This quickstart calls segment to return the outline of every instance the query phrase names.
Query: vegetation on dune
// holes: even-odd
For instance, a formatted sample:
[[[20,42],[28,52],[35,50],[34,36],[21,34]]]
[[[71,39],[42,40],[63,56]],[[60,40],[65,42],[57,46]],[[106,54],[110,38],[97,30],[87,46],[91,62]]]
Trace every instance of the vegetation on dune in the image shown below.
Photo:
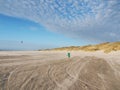
[[[106,53],[108,53],[112,51],[116,51],[120,50],[120,42],[115,42],[109,43],[111,42],[105,42],[107,43],[103,43],[95,45],[79,46],[76,46],[64,47],[52,49],[53,50],[72,50],[70,51],[75,50],[73,51],[77,50],[76,51],[78,50],[89,51],[96,51],[101,50],[105,52]]]

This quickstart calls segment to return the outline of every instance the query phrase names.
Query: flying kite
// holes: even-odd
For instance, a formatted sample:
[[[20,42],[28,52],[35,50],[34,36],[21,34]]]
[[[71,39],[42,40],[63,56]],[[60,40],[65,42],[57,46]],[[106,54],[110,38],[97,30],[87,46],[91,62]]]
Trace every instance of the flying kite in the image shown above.
[[[23,43],[23,41],[20,42]]]

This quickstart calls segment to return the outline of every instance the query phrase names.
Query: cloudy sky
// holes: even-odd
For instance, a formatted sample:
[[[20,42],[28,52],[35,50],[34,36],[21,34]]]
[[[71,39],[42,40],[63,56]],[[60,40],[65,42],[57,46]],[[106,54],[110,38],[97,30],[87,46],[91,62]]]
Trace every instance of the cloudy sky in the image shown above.
[[[0,0],[0,48],[29,49],[48,48],[66,46],[76,45],[95,44],[93,43],[107,42],[120,41],[120,0]],[[24,41],[24,44],[19,42]]]

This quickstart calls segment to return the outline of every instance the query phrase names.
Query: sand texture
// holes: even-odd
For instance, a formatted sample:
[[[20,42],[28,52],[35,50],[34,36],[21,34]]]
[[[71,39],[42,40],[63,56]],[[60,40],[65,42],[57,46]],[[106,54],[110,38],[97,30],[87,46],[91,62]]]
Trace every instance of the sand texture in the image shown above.
[[[110,52],[112,53],[107,54],[101,51],[95,52],[74,51],[70,52],[71,54],[71,59],[67,58],[67,52],[69,51],[12,51],[6,52],[8,51],[4,51],[0,52],[0,90],[120,90],[120,53],[119,51],[115,52]]]

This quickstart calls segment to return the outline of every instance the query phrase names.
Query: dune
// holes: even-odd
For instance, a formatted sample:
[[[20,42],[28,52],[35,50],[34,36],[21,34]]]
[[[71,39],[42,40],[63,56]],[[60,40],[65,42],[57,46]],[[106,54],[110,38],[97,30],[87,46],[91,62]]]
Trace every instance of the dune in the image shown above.
[[[91,45],[81,46],[76,46],[64,47],[52,49],[53,50],[57,51],[61,50],[59,51],[63,50],[61,51],[65,50],[72,51],[77,51],[81,50],[86,51],[91,51],[89,52],[94,51],[100,51],[101,50],[105,52],[105,53],[109,53],[113,51],[119,51],[120,49],[120,42],[115,42],[109,43],[111,42],[108,42],[99,44],[95,45]]]
[[[120,51],[112,52],[107,54],[101,51],[94,52],[76,51],[71,51],[71,58],[67,58],[66,54],[67,56],[68,51],[12,51],[6,52],[8,51],[4,51],[0,52],[0,90],[120,90],[120,59],[119,54],[120,56]]]

